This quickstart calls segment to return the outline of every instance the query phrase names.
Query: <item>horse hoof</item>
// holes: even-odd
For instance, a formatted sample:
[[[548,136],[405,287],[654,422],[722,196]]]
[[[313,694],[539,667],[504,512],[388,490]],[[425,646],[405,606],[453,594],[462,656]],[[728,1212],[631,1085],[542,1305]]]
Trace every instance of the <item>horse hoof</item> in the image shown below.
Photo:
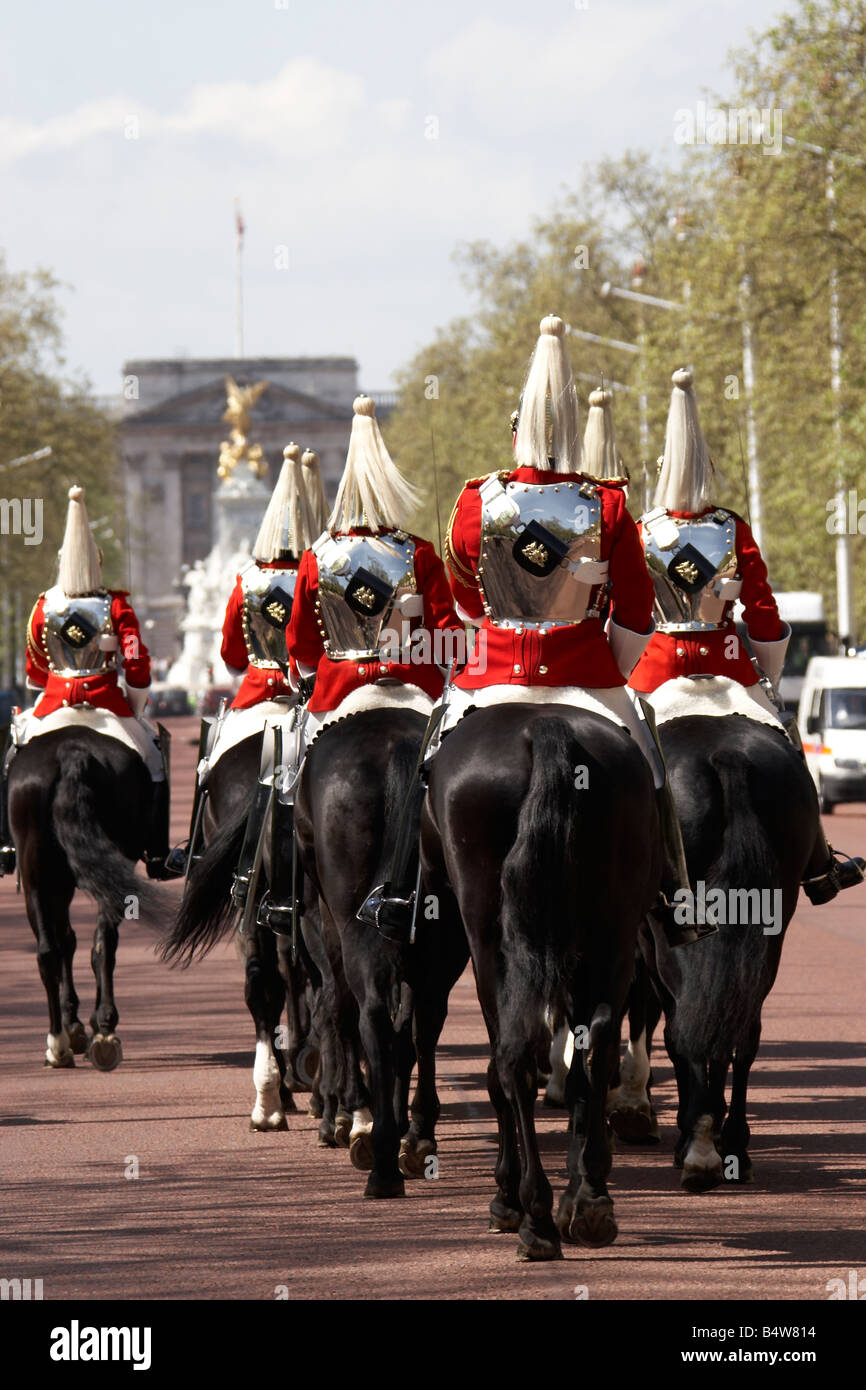
[[[66,1069],[75,1067],[74,1055],[71,1050],[67,1049],[55,1054],[47,1052],[43,1066],[54,1069]]]
[[[377,1177],[371,1172],[366,1184],[363,1196],[368,1199],[382,1199],[399,1198],[405,1196],[405,1186],[402,1176],[388,1180],[384,1180]]]
[[[304,1091],[311,1091],[314,1086],[319,1064],[319,1052],[317,1048],[308,1045],[301,1048],[294,1063],[293,1069],[298,1080],[299,1084],[297,1089]]]
[[[320,1098],[313,1095],[310,1100],[307,1113],[312,1117],[321,1119],[323,1115],[323,1104]]]
[[[328,1149],[333,1149],[337,1147],[336,1142],[331,1134],[322,1134],[320,1133],[317,1138],[317,1144],[319,1148]]]
[[[700,1167],[684,1164],[681,1186],[684,1190],[694,1193],[699,1193],[711,1190],[721,1184],[724,1180],[721,1164],[717,1167]]]
[[[517,1259],[522,1262],[541,1262],[562,1259],[563,1255],[560,1242],[558,1236],[551,1238],[544,1238],[532,1232],[521,1232],[517,1249]]]
[[[618,1139],[628,1144],[656,1144],[660,1142],[660,1135],[658,1121],[654,1113],[650,1110],[623,1107],[610,1112],[608,1118],[611,1128]]]
[[[348,1148],[350,1144],[350,1138],[353,1120],[351,1115],[340,1111],[337,1115],[334,1130],[334,1139],[337,1147]]]
[[[590,1248],[598,1248],[614,1243],[618,1233],[618,1227],[614,1217],[612,1200],[606,1196],[594,1198],[578,1199],[576,1212],[572,1217],[569,1227],[569,1238],[574,1242]]]
[[[105,1035],[96,1033],[91,1039],[88,1054],[89,1061],[99,1070],[108,1071],[115,1069],[122,1060],[122,1048],[120,1039],[114,1034]]]
[[[436,1141],[428,1139],[413,1140],[406,1136],[401,1141],[398,1160],[399,1168],[404,1177],[411,1179],[420,1179],[426,1176],[428,1158],[436,1153],[437,1149]]]
[[[521,1210],[508,1207],[501,1198],[494,1198],[490,1205],[489,1233],[512,1233],[519,1230],[524,1215]]]
[[[373,1156],[372,1137],[369,1132],[360,1132],[352,1139],[349,1145],[350,1162],[358,1171],[370,1172],[373,1167]]]
[[[249,1129],[253,1132],[267,1132],[288,1131],[288,1124],[285,1114],[280,1112],[258,1115],[254,1111],[249,1123]]]
[[[87,1050],[87,1036],[86,1031],[82,1023],[76,1020],[67,1030],[68,1034],[70,1047],[73,1054],[78,1055],[84,1055]]]

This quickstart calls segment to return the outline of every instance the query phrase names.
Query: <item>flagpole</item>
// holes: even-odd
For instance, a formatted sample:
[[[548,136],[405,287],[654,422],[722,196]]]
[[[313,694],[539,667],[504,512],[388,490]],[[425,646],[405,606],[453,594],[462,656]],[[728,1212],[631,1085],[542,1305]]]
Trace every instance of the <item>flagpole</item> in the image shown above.
[[[235,335],[235,357],[241,360],[244,356],[243,325],[243,291],[242,258],[244,233],[245,229],[240,208],[240,200],[236,196],[235,203],[236,237],[236,312]]]

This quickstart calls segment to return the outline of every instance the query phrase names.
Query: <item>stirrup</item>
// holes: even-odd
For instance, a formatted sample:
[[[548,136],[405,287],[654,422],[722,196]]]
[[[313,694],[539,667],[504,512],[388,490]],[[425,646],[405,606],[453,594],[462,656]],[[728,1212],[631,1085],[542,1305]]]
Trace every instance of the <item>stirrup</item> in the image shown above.
[[[716,934],[719,929],[714,916],[702,923],[681,923],[676,920],[676,907],[668,901],[664,893],[660,892],[658,901],[650,911],[662,927],[668,944],[672,950],[702,941]]]
[[[257,920],[258,925],[265,926],[279,936],[291,937],[293,930],[293,919],[294,915],[292,905],[279,904],[273,901],[269,889],[263,896],[259,905]],[[303,904],[298,903],[298,917],[303,915]]]
[[[165,868],[170,877],[182,877],[186,872],[190,841],[171,849],[165,860]]]
[[[374,927],[386,939],[399,944],[409,943],[412,929],[416,894],[414,889],[408,898],[402,898],[390,895],[388,890],[390,886],[383,883],[375,888],[366,898],[356,913],[357,919],[363,923]]]
[[[234,878],[230,894],[232,903],[234,907],[242,911],[246,906],[249,890],[251,877],[250,874],[243,874],[237,873]]]
[[[167,856],[159,854],[152,855],[146,852],[143,858],[148,879],[159,881],[166,881],[177,876],[167,867]]]
[[[14,845],[4,845],[0,847],[0,876],[13,873],[15,872],[17,861],[16,851]]]
[[[830,847],[831,857],[829,867],[823,874],[803,881],[802,886],[805,893],[813,905],[822,905],[834,899],[839,892],[863,882],[866,877],[866,860],[858,856],[846,858],[839,852]]]

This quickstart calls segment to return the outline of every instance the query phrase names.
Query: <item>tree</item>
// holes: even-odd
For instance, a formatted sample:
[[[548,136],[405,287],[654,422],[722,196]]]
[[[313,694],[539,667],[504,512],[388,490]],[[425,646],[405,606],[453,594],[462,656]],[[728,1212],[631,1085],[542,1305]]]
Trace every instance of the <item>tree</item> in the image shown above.
[[[828,511],[838,476],[866,500],[863,447],[866,436],[866,218],[866,106],[861,99],[866,47],[866,0],[808,1],[733,60],[732,92],[712,104],[724,112],[735,138],[690,148],[677,168],[637,152],[588,170],[580,187],[534,227],[528,240],[503,249],[479,244],[459,249],[465,280],[478,305],[473,316],[448,326],[405,367],[387,437],[401,463],[429,491],[432,423],[445,509],[465,478],[508,465],[508,416],[515,407],[541,315],[558,311],[571,327],[643,347],[640,356],[571,336],[570,349],[582,396],[600,376],[626,389],[616,391],[616,422],[621,451],[632,472],[631,506],[639,512],[654,482],[653,460],[661,452],[672,370],[685,363],[694,365],[704,430],[717,468],[718,500],[746,514],[747,401],[744,374],[744,329],[751,332],[755,369],[753,416],[758,441],[766,557],[777,589],[819,588],[834,612],[835,579]],[[830,382],[830,293],[835,274],[841,307],[842,371],[838,398]],[[605,280],[626,288],[633,281],[644,291],[684,306],[677,312],[645,307],[600,292]],[[866,632],[863,538],[852,536],[858,631]],[[787,138],[835,151],[833,225],[826,196],[827,160]],[[644,394],[650,438],[649,459],[641,458],[637,406]],[[432,505],[426,504],[421,524],[434,535]],[[438,399],[429,399],[429,376],[437,379]]]
[[[122,554],[115,519],[124,515],[113,423],[92,401],[86,381],[64,377],[59,313],[54,299],[57,283],[47,270],[12,274],[0,253],[0,685],[9,686],[16,672],[20,676],[26,637],[26,622],[37,595],[55,581],[58,551],[64,531],[67,489],[75,482],[86,487],[88,507],[98,542],[104,551],[106,582],[123,584]],[[45,448],[51,448],[51,457],[16,463]]]

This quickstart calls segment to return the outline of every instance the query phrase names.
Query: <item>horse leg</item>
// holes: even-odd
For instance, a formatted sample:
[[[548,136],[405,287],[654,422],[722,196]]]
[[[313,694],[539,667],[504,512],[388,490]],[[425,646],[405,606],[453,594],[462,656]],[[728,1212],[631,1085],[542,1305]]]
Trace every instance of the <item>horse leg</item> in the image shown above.
[[[705,1059],[687,1059],[690,1084],[688,1110],[681,1128],[688,1139],[682,1158],[682,1187],[691,1192],[705,1191],[720,1184],[723,1179],[722,1160],[714,1139],[717,1123],[713,1095],[711,1090],[708,1065]]]
[[[608,1120],[617,1137],[627,1143],[658,1143],[659,1127],[649,1096],[650,1070],[648,1038],[651,1034],[649,1012],[650,981],[643,959],[638,955],[636,959],[635,976],[630,990],[628,1013],[629,1035],[626,1051],[619,1067],[619,1083],[609,1091],[607,1104]]]
[[[600,1247],[614,1242],[618,1231],[606,1182],[611,1168],[611,1149],[605,1114],[608,1086],[617,1064],[620,1038],[620,1021],[608,1003],[599,1003],[594,1009],[587,1029],[588,1049],[575,1049],[569,1081],[568,1095],[573,1107],[572,1135],[568,1155],[569,1185],[559,1201],[556,1226],[567,1239],[591,1247]],[[579,1011],[585,1018],[590,1008],[585,1004]]]
[[[414,1044],[417,1061],[417,1079],[408,1128],[401,1130],[400,1167],[405,1176],[419,1178],[430,1173],[429,1158],[437,1152],[435,1130],[440,1114],[440,1104],[436,1084],[436,1050],[447,1015],[450,992],[466,965],[469,955],[468,944],[456,899],[450,890],[438,880],[429,885],[424,900],[428,902],[431,887],[439,906],[439,917],[428,926],[422,924],[414,949],[415,953],[413,964]]]
[[[757,1053],[760,1039],[760,1021],[758,1021],[745,1046],[737,1051],[733,1061],[732,1072],[731,1102],[727,1118],[721,1130],[720,1145],[725,1163],[725,1176],[727,1180],[744,1183],[752,1180],[752,1165],[748,1150],[750,1131],[746,1115],[746,1106],[748,1083],[751,1066]]]
[[[119,932],[117,924],[99,911],[91,956],[91,962],[97,986],[95,1007],[90,1022],[93,1034],[88,1054],[90,1062],[100,1070],[112,1070],[122,1061],[122,1049],[120,1041],[115,1032],[118,1016],[115,1004],[113,981]]]
[[[358,971],[353,973],[353,991],[359,1003],[359,1031],[368,1062],[371,1087],[372,1116],[366,1106],[354,1106],[349,1155],[355,1167],[370,1172],[363,1196],[369,1198],[403,1197],[405,1191],[404,1179],[398,1168],[399,1131],[394,1112],[395,1073],[394,1058],[394,1029],[388,1000],[390,982],[377,974]]]
[[[78,1015],[79,1007],[79,999],[74,986],[73,973],[73,960],[78,940],[70,924],[67,910],[60,942],[61,960],[61,973],[60,994],[63,1025],[68,1035],[70,1047],[74,1055],[83,1055],[87,1049],[87,1037],[85,1029]]]
[[[416,1052],[413,1037],[413,1023],[414,1005],[413,992],[405,981],[400,987],[400,1004],[394,1024],[394,1058],[395,1080],[393,1103],[395,1122],[400,1135],[405,1136],[409,1128],[409,1094],[412,1072],[416,1059]]]
[[[21,854],[23,882],[27,914],[37,942],[37,956],[40,975],[46,992],[49,1016],[49,1029],[44,1065],[56,1068],[67,1068],[75,1066],[70,1037],[65,1025],[61,997],[61,982],[64,962],[63,949],[57,942],[54,924],[59,918],[68,924],[68,909],[71,893],[65,902],[60,896],[52,898],[48,889],[29,871],[33,866],[29,861],[29,854]]]
[[[277,967],[275,939],[270,929],[257,925],[241,939],[245,958],[245,1000],[256,1028],[256,1045],[253,1075],[256,1097],[249,1124],[251,1130],[261,1132],[287,1130],[288,1126],[280,1092],[281,1074],[274,1046],[284,999],[284,984]]]

